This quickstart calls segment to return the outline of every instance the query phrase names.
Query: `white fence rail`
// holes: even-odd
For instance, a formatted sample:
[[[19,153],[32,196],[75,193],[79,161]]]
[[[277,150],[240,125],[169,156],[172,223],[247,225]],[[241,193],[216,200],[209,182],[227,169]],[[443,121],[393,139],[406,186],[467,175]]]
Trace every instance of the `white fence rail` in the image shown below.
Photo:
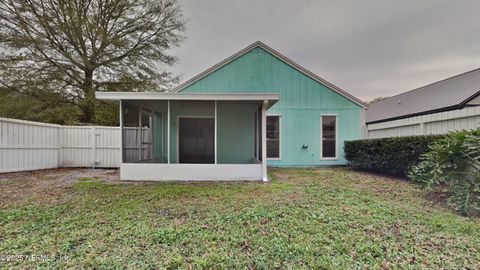
[[[4,118],[0,118],[0,172],[9,172],[64,167],[119,167],[120,163],[120,129],[116,127],[92,126],[66,126],[12,119]]]
[[[480,106],[476,107],[468,107],[463,109],[437,113],[413,117],[397,120],[367,125],[367,138],[376,138],[393,137],[419,135],[444,134],[453,131],[468,130],[480,128]]]

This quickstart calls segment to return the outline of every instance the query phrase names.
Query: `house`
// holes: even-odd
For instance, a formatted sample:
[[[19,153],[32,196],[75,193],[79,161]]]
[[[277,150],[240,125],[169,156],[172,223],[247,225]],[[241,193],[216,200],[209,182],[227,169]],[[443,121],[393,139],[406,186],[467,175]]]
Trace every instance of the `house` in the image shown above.
[[[410,91],[402,93],[380,101],[370,104],[367,114],[367,120],[368,138],[375,138],[416,135],[443,134],[452,131],[473,129],[480,128],[480,69],[475,69]]]
[[[344,141],[363,138],[366,104],[343,90],[312,73],[263,43],[256,42],[166,93],[153,92],[96,92],[96,98],[120,101],[121,112],[122,148],[121,179],[128,180],[260,180],[267,181],[267,166],[305,166],[346,165],[343,152]]]

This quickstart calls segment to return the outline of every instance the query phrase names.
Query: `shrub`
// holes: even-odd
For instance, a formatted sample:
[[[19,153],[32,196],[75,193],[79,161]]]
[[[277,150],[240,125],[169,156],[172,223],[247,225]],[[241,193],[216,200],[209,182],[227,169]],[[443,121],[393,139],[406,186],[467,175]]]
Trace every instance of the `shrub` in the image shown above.
[[[409,173],[409,177],[413,180],[424,184],[426,188],[430,188],[445,183],[448,187],[452,194],[448,201],[455,206],[458,211],[465,215],[470,215],[473,210],[480,210],[480,129],[473,131],[465,131],[452,133],[429,146],[429,150],[421,156],[421,162],[417,165],[413,167]]]
[[[375,139],[370,139],[351,141],[345,142],[345,157],[353,168],[392,175],[402,176],[406,176],[408,171],[412,166],[417,164],[421,155],[427,151],[429,143],[430,144],[442,137],[438,135],[431,135],[427,136],[418,136],[398,137]]]

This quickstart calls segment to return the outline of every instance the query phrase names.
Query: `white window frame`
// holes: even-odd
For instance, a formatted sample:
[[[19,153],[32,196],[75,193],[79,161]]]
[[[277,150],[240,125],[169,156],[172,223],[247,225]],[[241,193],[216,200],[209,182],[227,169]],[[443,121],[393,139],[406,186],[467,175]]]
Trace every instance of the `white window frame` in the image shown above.
[[[267,114],[266,116],[267,118],[270,116],[275,116],[279,118],[279,156],[277,157],[267,158],[267,160],[282,160],[282,135],[283,137],[282,130],[282,114],[277,113],[273,113],[271,114]],[[268,154],[268,149],[266,154],[267,156]],[[266,122],[268,120],[266,119],[265,119]],[[268,140],[268,138],[265,139]]]
[[[338,155],[339,135],[339,127],[338,122],[339,124],[339,118],[337,113],[330,113],[328,114],[321,114],[320,117],[320,159],[323,160],[339,160]],[[335,116],[335,157],[323,157],[323,117],[326,116]]]

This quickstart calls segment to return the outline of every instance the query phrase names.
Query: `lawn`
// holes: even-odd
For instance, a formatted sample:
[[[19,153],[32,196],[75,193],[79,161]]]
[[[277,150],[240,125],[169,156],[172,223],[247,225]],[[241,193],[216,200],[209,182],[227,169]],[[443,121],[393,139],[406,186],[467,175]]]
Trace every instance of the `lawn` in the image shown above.
[[[461,217],[446,207],[442,200],[405,181],[355,172],[345,169],[270,169],[272,183],[121,183],[116,180],[116,172],[84,170],[65,170],[9,175],[0,178],[0,266],[19,267],[96,268],[100,269],[131,268],[255,269],[290,268],[350,269],[440,269],[480,268],[480,219]]]

